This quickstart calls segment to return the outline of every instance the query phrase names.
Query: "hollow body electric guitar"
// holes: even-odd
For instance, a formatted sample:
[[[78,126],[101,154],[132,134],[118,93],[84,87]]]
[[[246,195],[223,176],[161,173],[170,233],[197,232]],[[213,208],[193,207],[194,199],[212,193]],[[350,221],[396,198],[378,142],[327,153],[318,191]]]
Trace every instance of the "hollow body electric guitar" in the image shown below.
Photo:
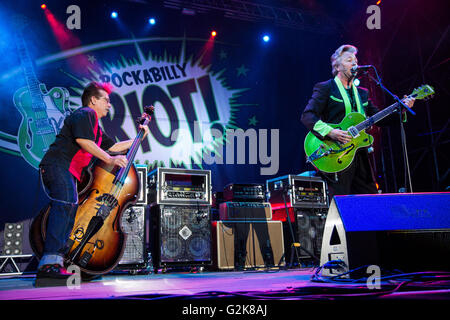
[[[27,22],[25,18],[17,15],[14,19],[16,30],[16,43],[24,77],[27,85],[17,90],[14,94],[13,101],[15,106],[22,116],[22,120],[18,129],[17,142],[22,157],[33,167],[38,168],[40,162],[43,156],[54,141],[62,126],[65,117],[72,112],[69,105],[69,99],[70,95],[68,89],[61,87],[54,87],[48,90],[45,84],[40,82],[37,77],[35,72],[33,63],[23,33]]]
[[[98,160],[98,164],[91,169],[89,182],[80,193],[79,204],[76,214],[75,222],[66,245],[65,262],[68,266],[73,264],[78,266],[84,275],[97,275],[107,273],[117,265],[123,254],[126,235],[122,232],[120,224],[122,212],[129,206],[136,202],[139,191],[139,178],[133,162],[145,131],[140,129],[127,154],[128,165],[124,168],[108,165],[102,161]],[[46,228],[50,207],[46,206],[33,221],[30,231],[31,246],[38,257],[42,255],[45,240]],[[154,107],[146,107],[141,118],[141,124],[146,125],[150,122]]]
[[[338,124],[329,124],[332,128],[347,131],[352,138],[348,143],[344,144],[328,138],[322,140],[310,131],[305,138],[304,147],[307,158],[307,162],[311,163],[319,170],[326,173],[334,173],[342,171],[349,167],[353,160],[358,149],[371,146],[375,139],[364,131],[384,118],[399,110],[400,105],[396,103],[367,118],[363,114],[355,112],[350,113]],[[408,96],[418,100],[430,97],[434,94],[433,88],[428,85],[423,85],[416,89]]]

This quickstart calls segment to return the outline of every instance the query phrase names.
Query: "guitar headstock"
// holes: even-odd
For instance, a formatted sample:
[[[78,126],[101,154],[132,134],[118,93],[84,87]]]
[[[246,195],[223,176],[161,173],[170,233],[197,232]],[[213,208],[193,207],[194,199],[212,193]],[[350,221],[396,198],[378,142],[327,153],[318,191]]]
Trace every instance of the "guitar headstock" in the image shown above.
[[[409,95],[417,100],[427,99],[425,100],[427,100],[432,98],[435,93],[434,89],[431,86],[427,85],[423,85],[418,88],[414,89],[411,95]]]

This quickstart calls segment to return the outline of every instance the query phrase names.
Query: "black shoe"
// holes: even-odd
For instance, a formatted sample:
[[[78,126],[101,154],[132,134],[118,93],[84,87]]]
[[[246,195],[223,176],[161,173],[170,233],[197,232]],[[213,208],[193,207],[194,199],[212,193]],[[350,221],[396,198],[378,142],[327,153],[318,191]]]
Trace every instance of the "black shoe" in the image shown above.
[[[66,269],[58,264],[47,264],[40,267],[36,275],[35,286],[36,287],[62,286],[67,285],[67,280],[74,274],[68,273]]]

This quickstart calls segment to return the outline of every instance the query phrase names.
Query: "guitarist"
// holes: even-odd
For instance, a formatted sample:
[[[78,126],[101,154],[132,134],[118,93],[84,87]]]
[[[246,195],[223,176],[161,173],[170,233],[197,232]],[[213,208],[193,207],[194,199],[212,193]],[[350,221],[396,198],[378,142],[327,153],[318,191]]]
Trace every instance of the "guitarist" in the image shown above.
[[[72,275],[65,270],[63,260],[66,242],[73,227],[74,221],[78,206],[77,181],[81,181],[81,172],[89,163],[93,156],[111,165],[122,167],[127,166],[127,158],[123,155],[110,156],[105,150],[112,152],[123,152],[131,147],[133,140],[116,142],[106,135],[99,125],[99,119],[107,115],[111,106],[109,98],[110,88],[102,84],[93,82],[85,88],[81,98],[83,106],[65,118],[64,125],[40,163],[40,172],[45,192],[51,201],[51,207],[48,218],[46,238],[43,255],[38,266],[35,286],[65,285],[68,278]],[[143,138],[148,134],[148,126],[141,126],[145,132]]]
[[[352,67],[357,66],[357,48],[351,45],[342,45],[331,56],[332,73],[334,78],[324,82],[317,83],[314,87],[312,96],[302,114],[301,121],[311,132],[321,139],[328,138],[345,144],[350,141],[351,137],[346,131],[332,128],[329,123],[335,124],[340,123],[349,112],[360,112],[367,117],[373,115],[379,111],[371,102],[367,89],[355,86],[353,82],[354,76],[351,71]],[[354,162],[345,170],[334,174],[319,173],[327,180],[331,200],[334,195],[361,194],[372,194],[377,192],[368,155],[367,149],[361,149],[356,152]],[[414,103],[414,98],[407,98],[402,101],[411,108]]]

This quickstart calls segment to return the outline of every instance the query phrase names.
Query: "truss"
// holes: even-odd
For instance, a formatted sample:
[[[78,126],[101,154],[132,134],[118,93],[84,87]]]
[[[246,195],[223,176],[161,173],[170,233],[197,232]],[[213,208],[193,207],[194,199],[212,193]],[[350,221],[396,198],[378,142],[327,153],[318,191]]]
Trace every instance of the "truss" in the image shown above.
[[[292,8],[278,7],[246,1],[238,0],[195,0],[191,1],[183,0],[164,0],[164,6],[168,8],[183,10],[188,14],[204,13],[212,11],[216,11],[223,12],[225,18],[257,22],[266,21],[271,22],[278,26],[326,34],[336,33],[339,29],[339,23],[335,20],[325,14]]]

